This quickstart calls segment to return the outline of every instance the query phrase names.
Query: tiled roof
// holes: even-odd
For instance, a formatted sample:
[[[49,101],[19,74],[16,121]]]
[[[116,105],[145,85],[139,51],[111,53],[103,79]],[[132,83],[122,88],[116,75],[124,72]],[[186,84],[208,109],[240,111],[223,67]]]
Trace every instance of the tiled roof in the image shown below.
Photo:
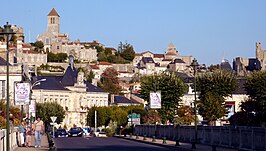
[[[56,16],[60,17],[54,8],[53,8],[48,15],[49,16]]]
[[[117,104],[123,103],[124,104],[132,104],[130,103],[135,104],[139,104],[139,102],[135,101],[137,100],[131,99],[131,100],[127,98],[124,96],[114,96],[114,103]]]
[[[172,61],[172,59],[164,59],[161,61]]]
[[[99,62],[99,65],[113,65],[111,63],[107,62]]]
[[[88,65],[92,68],[90,69],[98,69],[100,68],[96,65]]]
[[[23,53],[34,54],[40,54],[38,52],[30,50],[23,50]]]
[[[154,54],[154,58],[164,58],[164,54]]]
[[[140,53],[136,53],[135,56],[142,56],[142,54]]]
[[[177,53],[176,52],[172,52],[170,51],[165,54],[167,55],[177,55]]]

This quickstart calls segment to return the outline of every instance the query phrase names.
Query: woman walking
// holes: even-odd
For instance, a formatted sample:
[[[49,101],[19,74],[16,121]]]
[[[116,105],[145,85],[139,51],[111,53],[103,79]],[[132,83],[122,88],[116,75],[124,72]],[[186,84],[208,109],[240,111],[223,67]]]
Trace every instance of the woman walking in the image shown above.
[[[35,141],[35,148],[38,148],[36,147],[40,148],[41,146],[41,141],[42,135],[44,132],[44,124],[42,120],[41,120],[39,116],[35,122],[34,121],[33,131],[34,129]]]

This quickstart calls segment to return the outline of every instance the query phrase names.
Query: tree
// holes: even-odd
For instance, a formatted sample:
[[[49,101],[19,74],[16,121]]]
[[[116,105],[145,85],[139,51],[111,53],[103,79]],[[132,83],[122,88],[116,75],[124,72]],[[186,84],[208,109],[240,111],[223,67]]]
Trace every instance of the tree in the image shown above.
[[[225,98],[226,97],[230,96],[235,89],[236,87],[236,78],[234,74],[230,72],[223,70],[219,70],[221,71],[215,71],[212,73],[207,73],[198,77],[197,82],[197,89],[200,93],[198,102],[197,102],[199,110],[199,114],[203,117],[203,119],[209,121],[207,122],[212,122],[217,120],[221,118],[226,115]]]
[[[39,52],[45,51],[44,50],[44,45],[42,41],[37,41],[32,45],[35,46],[36,49],[35,50]]]
[[[62,122],[65,117],[65,111],[63,107],[59,104],[56,102],[47,102],[43,103],[36,103],[36,113],[37,117],[43,118],[41,119],[47,124],[52,122],[50,118],[51,116],[55,116],[57,117],[56,122],[57,124],[58,122],[58,124]]]
[[[168,120],[172,123],[175,115],[176,115],[176,111],[181,101],[183,101],[179,98],[182,97],[187,90],[188,87],[180,77],[174,73],[163,72],[163,73],[151,75],[149,76],[145,76],[141,78],[141,89],[142,87],[141,94],[142,98],[150,103],[149,100],[150,92],[154,92],[161,91],[161,109],[158,110],[160,116],[162,120],[162,122],[166,122]]]
[[[121,89],[119,85],[118,76],[117,78],[118,74],[118,73],[115,69],[111,68],[106,68],[102,74],[101,77],[99,85],[99,87],[108,92],[114,94],[120,93],[121,91]]]
[[[174,120],[174,123],[181,125],[191,125],[191,124],[194,120],[193,113],[193,109],[189,106],[183,106],[183,105],[179,107],[177,111],[177,115]]]
[[[256,72],[253,72],[249,77],[248,75],[247,80],[245,86],[245,90],[246,90],[249,97],[256,105],[253,106],[251,110],[253,110],[256,115],[256,119],[257,117],[259,120],[259,125],[260,125],[266,122],[266,86],[265,88],[266,82],[266,71],[260,71]]]
[[[132,61],[133,60],[135,56],[135,52],[133,46],[127,43],[123,44],[121,41],[118,48],[118,52],[120,53],[121,57],[122,57],[126,60]]]

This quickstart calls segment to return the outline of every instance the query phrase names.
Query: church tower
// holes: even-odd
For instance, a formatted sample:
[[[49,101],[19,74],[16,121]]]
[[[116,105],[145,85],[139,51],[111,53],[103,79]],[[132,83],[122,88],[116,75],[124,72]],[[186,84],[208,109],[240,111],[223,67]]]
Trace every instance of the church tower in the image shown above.
[[[58,35],[60,32],[60,17],[54,8],[53,8],[47,16],[48,21],[47,24],[47,30],[49,33],[53,33],[54,35]]]

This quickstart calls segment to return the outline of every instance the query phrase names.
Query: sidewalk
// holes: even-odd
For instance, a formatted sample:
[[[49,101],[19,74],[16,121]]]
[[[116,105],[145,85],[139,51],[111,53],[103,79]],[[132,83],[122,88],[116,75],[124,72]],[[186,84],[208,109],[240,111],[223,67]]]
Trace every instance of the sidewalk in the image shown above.
[[[47,151],[49,150],[49,146],[48,142],[47,135],[42,135],[42,137],[41,148],[35,148],[34,145],[34,141],[35,143],[34,139],[34,135],[32,135],[31,140],[31,146],[29,147],[18,147],[14,150],[17,151],[33,151],[38,150],[43,151]]]
[[[145,143],[156,145],[162,146],[173,149],[173,150],[188,151],[212,151],[212,146],[200,144],[196,144],[196,149],[192,149],[192,145],[189,143],[179,143],[180,146],[176,146],[176,142],[174,141],[166,140],[164,144],[162,139],[155,139],[155,141],[151,138],[146,137],[146,140],[144,140],[143,136],[138,136],[138,139],[136,136],[132,135],[131,139],[129,135],[125,136],[127,137],[121,136],[115,136],[117,137],[130,140],[136,141],[140,142]],[[239,151],[236,149],[221,147],[216,147],[216,151]]]

